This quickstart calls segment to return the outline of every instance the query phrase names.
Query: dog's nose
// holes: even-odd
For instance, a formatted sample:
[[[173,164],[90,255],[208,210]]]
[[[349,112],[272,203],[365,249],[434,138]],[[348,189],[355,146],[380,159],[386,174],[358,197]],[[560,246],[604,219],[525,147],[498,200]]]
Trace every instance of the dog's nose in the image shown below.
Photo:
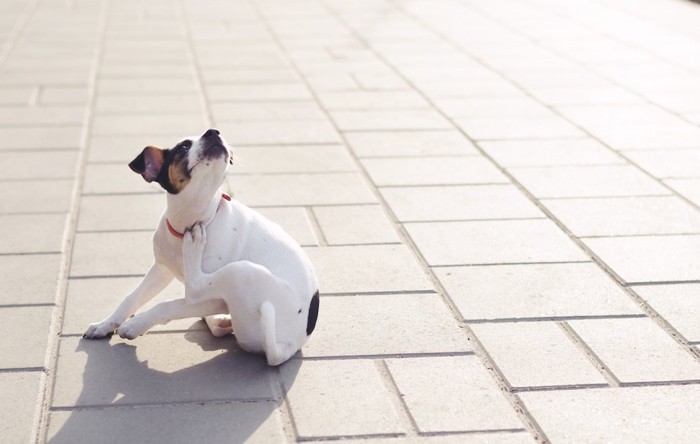
[[[216,129],[210,129],[206,131],[203,136],[205,138],[214,137],[212,136],[217,136],[221,133]]]

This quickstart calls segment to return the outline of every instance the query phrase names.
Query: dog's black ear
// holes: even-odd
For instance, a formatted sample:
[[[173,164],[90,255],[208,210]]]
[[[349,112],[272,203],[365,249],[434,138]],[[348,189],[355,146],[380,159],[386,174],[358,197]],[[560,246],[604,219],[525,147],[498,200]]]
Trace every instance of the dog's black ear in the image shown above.
[[[143,178],[148,182],[153,182],[157,177],[163,165],[165,157],[165,150],[151,146],[147,146],[128,166],[135,172],[142,175]]]

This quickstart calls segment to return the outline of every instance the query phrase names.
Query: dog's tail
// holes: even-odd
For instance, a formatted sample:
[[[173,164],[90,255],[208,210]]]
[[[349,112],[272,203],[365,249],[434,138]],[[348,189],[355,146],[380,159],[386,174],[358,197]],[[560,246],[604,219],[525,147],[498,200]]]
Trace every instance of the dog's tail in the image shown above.
[[[276,339],[276,314],[274,306],[271,302],[266,300],[260,306],[262,336],[268,365],[273,366],[277,366],[288,360],[297,350],[293,348],[292,344],[284,343],[278,343]]]

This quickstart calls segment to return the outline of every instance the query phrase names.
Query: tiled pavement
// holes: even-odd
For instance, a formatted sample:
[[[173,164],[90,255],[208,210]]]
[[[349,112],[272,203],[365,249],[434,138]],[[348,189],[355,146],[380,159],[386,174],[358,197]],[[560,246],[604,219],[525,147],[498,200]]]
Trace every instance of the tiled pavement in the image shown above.
[[[7,0],[0,2],[0,124],[2,188],[0,200],[0,439],[3,443],[325,441],[345,438],[360,442],[697,442],[700,428],[700,6],[680,0],[369,0],[227,1]],[[300,355],[279,368],[267,368],[262,358],[241,352],[231,338],[213,339],[198,320],[176,321],[135,340],[86,341],[79,338],[88,323],[103,318],[137,281],[151,261],[150,235],[164,206],[163,194],[124,167],[146,143],[166,145],[215,125],[237,148],[238,162],[226,184],[234,196],[284,225],[306,248],[318,270],[323,298],[318,328]],[[172,284],[159,299],[182,297],[182,288]]]

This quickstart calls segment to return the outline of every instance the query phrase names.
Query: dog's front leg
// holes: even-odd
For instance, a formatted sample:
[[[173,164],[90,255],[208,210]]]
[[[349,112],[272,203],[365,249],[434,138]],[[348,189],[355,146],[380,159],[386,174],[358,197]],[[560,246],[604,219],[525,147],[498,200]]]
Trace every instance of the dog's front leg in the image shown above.
[[[155,262],[151,267],[139,285],[125,298],[111,315],[102,321],[90,324],[83,337],[90,339],[102,338],[111,335],[122,323],[136,312],[136,310],[154,297],[161,291],[172,281],[174,277],[170,271],[163,265]]]
[[[183,268],[185,279],[185,301],[192,304],[199,302],[198,300],[204,293],[207,286],[202,268],[202,262],[203,254],[206,243],[206,230],[199,222],[185,233],[182,246],[183,252]]]

